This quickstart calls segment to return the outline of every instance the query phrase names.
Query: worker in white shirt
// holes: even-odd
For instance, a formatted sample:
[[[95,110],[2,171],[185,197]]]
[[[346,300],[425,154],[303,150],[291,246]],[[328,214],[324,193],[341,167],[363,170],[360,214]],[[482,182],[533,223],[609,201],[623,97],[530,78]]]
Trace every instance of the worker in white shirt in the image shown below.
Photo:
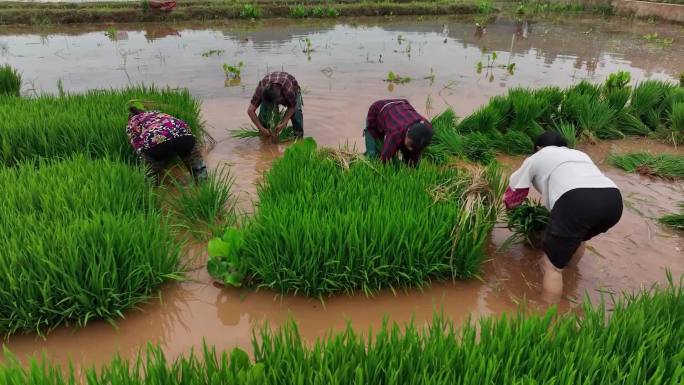
[[[548,131],[538,137],[535,143],[535,153],[524,161],[521,167],[510,176],[510,183],[504,197],[506,208],[511,209],[521,204],[532,186],[542,194],[544,204],[551,212],[550,221],[543,240],[543,248],[545,255],[542,260],[544,298],[552,303],[558,301],[562,295],[563,283],[562,271],[572,259],[575,263],[581,258],[585,251],[584,242],[612,228],[621,219],[623,208],[622,196],[615,183],[602,173],[587,154],[577,150],[569,149],[566,140],[559,133]]]

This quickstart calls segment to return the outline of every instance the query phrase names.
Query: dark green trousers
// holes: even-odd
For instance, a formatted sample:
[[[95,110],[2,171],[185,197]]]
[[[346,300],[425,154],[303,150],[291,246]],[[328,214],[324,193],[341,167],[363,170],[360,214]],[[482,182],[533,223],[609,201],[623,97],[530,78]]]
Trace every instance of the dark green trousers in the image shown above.
[[[280,121],[272,123],[275,117],[278,118],[274,120],[280,120],[282,116],[279,112],[279,105],[269,105],[262,103],[259,108],[258,117],[260,121],[267,129],[272,130]],[[293,130],[296,137],[303,137],[303,110],[302,112],[303,101],[300,91],[297,95],[296,109],[291,119]]]

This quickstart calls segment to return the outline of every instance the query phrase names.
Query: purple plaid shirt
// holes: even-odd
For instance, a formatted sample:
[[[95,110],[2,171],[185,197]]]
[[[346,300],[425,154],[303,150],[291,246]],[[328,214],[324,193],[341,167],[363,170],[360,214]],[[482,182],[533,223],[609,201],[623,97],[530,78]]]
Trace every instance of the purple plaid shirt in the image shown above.
[[[263,90],[271,84],[276,84],[280,85],[283,105],[287,107],[296,107],[297,95],[300,91],[300,87],[296,79],[291,75],[285,72],[272,72],[264,77],[258,84],[251,101],[251,103],[254,107],[258,107],[261,103]]]
[[[369,133],[376,139],[384,139],[383,147],[380,158],[384,162],[389,161],[398,151],[402,152],[403,158],[406,163],[415,165],[419,161],[422,151],[409,151],[404,145],[404,141],[409,127],[413,124],[420,121],[426,121],[431,128],[430,123],[413,108],[407,100],[403,99],[390,99],[377,101],[371,105],[367,117],[366,127]]]

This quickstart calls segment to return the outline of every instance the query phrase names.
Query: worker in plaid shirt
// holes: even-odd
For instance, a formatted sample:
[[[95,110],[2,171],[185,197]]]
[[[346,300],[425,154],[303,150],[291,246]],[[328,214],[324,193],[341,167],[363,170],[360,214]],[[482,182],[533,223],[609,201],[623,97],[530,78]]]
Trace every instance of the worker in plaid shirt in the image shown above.
[[[292,121],[293,129],[295,136],[299,138],[303,137],[303,119],[302,106],[303,104],[300,87],[296,79],[291,75],[285,72],[278,72],[268,73],[258,84],[250,103],[248,110],[248,114],[254,124],[261,133],[265,136],[270,136],[277,138],[279,133],[285,128],[290,120]],[[283,119],[274,127],[268,127],[271,115],[277,112],[280,105],[286,106],[286,110]],[[256,112],[257,108],[259,108],[258,117]]]
[[[403,99],[378,100],[370,106],[366,121],[366,128],[364,132],[366,148],[366,155],[371,158],[379,157],[384,164],[392,159],[398,152],[402,152],[402,158],[406,164],[413,166],[417,165],[422,152],[432,140],[433,130],[431,124],[414,109],[407,100]]]

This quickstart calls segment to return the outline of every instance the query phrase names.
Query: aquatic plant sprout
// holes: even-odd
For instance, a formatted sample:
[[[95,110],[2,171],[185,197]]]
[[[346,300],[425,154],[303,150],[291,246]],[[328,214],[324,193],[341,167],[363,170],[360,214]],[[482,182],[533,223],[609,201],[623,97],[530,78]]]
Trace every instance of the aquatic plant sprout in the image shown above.
[[[253,331],[253,358],[238,347],[222,352],[206,345],[201,351],[170,360],[159,346],[149,346],[133,361],[117,357],[101,368],[92,368],[70,374],[46,359],[33,359],[26,366],[8,352],[0,369],[0,379],[9,384],[44,385],[77,385],[81,376],[87,385],[160,384],[206,385],[213,384],[295,385],[300,384],[326,385],[331,383],[364,385],[415,384],[427,385],[540,384],[648,385],[679,384],[684,381],[684,311],[684,289],[670,279],[667,286],[614,297],[594,306],[587,299],[581,306],[582,311],[559,314],[555,307],[542,314],[522,310],[512,315],[484,317],[476,321],[470,319],[459,325],[439,314],[423,327],[414,322],[404,324],[387,321],[374,331],[358,332],[350,326],[312,342],[305,340],[293,320],[274,330],[267,325]]]
[[[258,202],[256,212],[243,226],[244,242],[237,255],[248,264],[250,280],[256,286],[319,297],[340,292],[350,293],[359,290],[369,295],[382,288],[426,285],[433,279],[468,278],[479,273],[479,266],[485,257],[485,246],[498,214],[498,200],[503,190],[500,171],[494,166],[477,175],[454,169],[441,169],[425,162],[415,170],[401,165],[384,165],[363,159],[363,155],[334,150],[318,149],[310,137],[288,148],[282,158],[276,161],[258,188]]]

